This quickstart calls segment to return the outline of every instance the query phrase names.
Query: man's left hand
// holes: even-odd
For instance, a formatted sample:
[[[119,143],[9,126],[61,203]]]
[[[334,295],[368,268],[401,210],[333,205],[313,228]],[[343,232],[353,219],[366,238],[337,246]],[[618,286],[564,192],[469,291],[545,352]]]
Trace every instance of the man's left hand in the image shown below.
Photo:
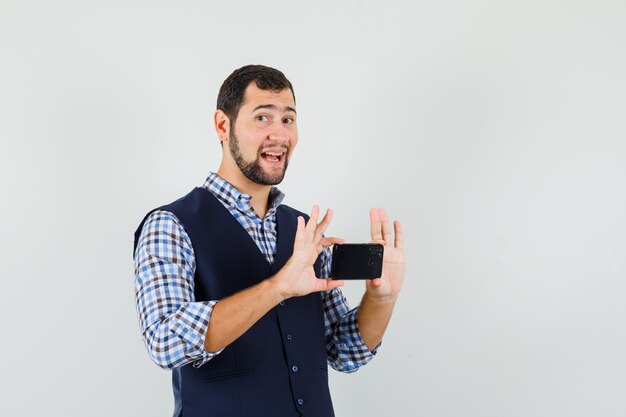
[[[399,221],[394,221],[392,232],[385,209],[370,209],[371,243],[378,243],[384,245],[383,267],[381,277],[366,281],[366,295],[372,302],[384,304],[389,303],[394,303],[397,298],[403,283],[405,272],[404,239],[402,227]]]

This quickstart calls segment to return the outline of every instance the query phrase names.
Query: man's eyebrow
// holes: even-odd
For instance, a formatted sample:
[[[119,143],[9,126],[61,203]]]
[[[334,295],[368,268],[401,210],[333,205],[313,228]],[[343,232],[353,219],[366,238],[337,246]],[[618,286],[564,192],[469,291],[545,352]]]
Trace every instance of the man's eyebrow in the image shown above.
[[[251,111],[254,112],[260,109],[266,108],[272,110],[277,111],[281,110],[275,105],[271,104],[261,104],[256,107]],[[282,109],[283,113],[291,111],[297,115],[295,108],[288,106],[287,106]]]

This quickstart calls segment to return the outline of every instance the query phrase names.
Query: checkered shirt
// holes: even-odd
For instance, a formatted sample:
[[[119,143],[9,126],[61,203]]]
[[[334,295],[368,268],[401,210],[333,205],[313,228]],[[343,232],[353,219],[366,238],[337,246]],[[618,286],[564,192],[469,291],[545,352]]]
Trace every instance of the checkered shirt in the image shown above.
[[[174,369],[190,363],[195,367],[199,367],[221,352],[207,352],[204,348],[204,341],[213,308],[218,300],[204,301],[194,301],[195,256],[190,239],[175,215],[169,211],[157,210],[150,214],[144,223],[134,255],[135,267],[135,297],[140,326],[144,342],[151,358],[156,364],[165,369]],[[321,293],[324,312],[326,344],[328,362],[334,369],[344,372],[353,372],[372,359],[378,347],[371,353],[358,333],[357,318],[358,307],[350,310],[344,297],[338,287],[330,291]],[[214,173],[210,173],[203,185],[223,204],[251,236],[269,263],[273,263],[276,252],[276,210],[284,198],[284,194],[274,186],[271,190],[270,197],[271,205],[264,219],[258,217],[251,204],[251,196],[241,193],[225,180]],[[330,276],[331,252],[327,247],[323,252],[322,278]]]

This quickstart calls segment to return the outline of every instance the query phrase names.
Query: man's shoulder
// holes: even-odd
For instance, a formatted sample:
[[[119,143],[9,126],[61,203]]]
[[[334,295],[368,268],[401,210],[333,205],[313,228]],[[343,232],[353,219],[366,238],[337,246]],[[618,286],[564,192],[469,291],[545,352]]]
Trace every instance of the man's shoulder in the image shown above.
[[[140,234],[146,225],[158,225],[165,228],[182,227],[180,219],[180,216],[190,212],[197,211],[200,205],[198,200],[203,197],[206,198],[206,194],[210,194],[202,191],[201,187],[196,187],[186,194],[179,198],[166,204],[159,206],[148,211],[144,216],[135,232],[135,245],[136,247]]]
[[[201,201],[211,197],[211,193],[206,189],[202,187],[194,187],[191,191],[179,198],[171,202],[160,207],[160,209],[170,210],[173,209],[179,209],[183,208],[189,209],[196,206]]]
[[[148,216],[157,211],[161,212],[166,211],[173,214],[181,220],[186,217],[198,215],[199,213],[203,213],[207,210],[213,210],[219,203],[216,198],[208,189],[201,187],[195,187],[186,194],[175,200],[152,209],[148,213],[145,217],[147,218]]]

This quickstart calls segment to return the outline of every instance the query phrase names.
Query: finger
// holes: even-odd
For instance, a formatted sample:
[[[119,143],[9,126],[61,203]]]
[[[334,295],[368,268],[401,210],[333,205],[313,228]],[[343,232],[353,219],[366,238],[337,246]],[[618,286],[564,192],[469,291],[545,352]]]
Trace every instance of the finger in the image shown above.
[[[404,246],[404,240],[403,229],[400,222],[396,220],[395,222],[394,220],[395,243],[395,247],[401,250],[403,250]]]
[[[330,224],[331,221],[333,217],[333,213],[332,209],[329,208],[326,213],[320,224],[317,225],[315,232],[314,238],[314,242],[316,243],[320,241],[323,235],[323,234]]]
[[[370,211],[370,219],[371,239],[374,241],[383,240],[381,225],[381,221],[380,218],[379,213],[376,209],[372,208]]]
[[[313,205],[312,211],[309,220],[306,225],[306,230],[311,236],[314,234],[319,214],[319,206],[315,205]]]
[[[303,217],[298,215],[297,220],[297,226],[295,240],[297,241],[301,241],[303,237],[303,234],[305,230],[305,221]]]
[[[322,238],[316,247],[318,253],[320,253],[327,248],[335,244],[341,244],[345,243],[345,239],[336,238],[332,237],[334,238]]]
[[[393,241],[393,236],[392,232],[386,212],[384,209],[380,208],[379,211],[379,215],[381,220],[383,239],[386,242],[391,245]]]
[[[345,239],[333,237],[324,237],[326,238],[322,238],[320,242],[323,247],[326,247],[331,246],[334,244],[341,244],[345,243]]]

